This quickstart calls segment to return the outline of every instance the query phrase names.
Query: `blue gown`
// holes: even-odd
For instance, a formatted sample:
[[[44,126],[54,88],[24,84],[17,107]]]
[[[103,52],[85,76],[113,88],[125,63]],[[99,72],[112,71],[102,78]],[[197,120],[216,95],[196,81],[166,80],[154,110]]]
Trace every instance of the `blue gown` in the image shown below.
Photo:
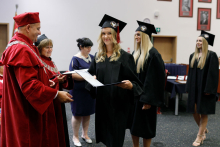
[[[70,93],[73,97],[74,101],[72,102],[71,103],[71,108],[73,116],[87,116],[95,113],[95,99],[93,99],[90,95],[90,94],[85,88],[85,81],[78,81],[74,80],[74,86],[73,90],[70,91]],[[86,62],[82,59],[78,57],[74,56],[73,57],[70,63],[69,68],[70,71],[84,69],[88,69],[90,66],[91,62],[88,63]],[[93,61],[94,56],[90,55],[90,56]]]

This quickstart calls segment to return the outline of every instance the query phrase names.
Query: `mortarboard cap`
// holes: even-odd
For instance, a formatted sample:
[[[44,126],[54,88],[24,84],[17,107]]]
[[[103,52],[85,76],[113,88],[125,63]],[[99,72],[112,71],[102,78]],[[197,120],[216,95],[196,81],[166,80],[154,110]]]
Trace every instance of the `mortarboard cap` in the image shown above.
[[[18,15],[14,17],[13,18],[18,26],[19,27],[24,26],[28,24],[40,23],[39,14],[39,12],[25,12],[27,13],[23,13]]]
[[[207,41],[209,45],[213,46],[215,37],[215,35],[209,33],[202,30],[201,31],[201,35],[200,36],[205,38]]]
[[[42,40],[47,39],[48,39],[47,36],[46,37],[44,33],[43,35],[42,35],[37,38],[37,42],[35,42],[35,46],[38,46]]]
[[[119,33],[120,33],[127,24],[128,23],[126,23],[122,21],[112,17],[106,14],[105,14],[100,23],[99,26],[103,28],[110,28],[114,29],[117,33],[117,41],[119,44],[120,40]]]
[[[155,27],[153,24],[145,23],[146,22],[137,21],[137,22],[139,26],[136,30],[136,31],[140,31],[149,35],[149,38],[151,38],[151,35],[152,33],[157,34]]]

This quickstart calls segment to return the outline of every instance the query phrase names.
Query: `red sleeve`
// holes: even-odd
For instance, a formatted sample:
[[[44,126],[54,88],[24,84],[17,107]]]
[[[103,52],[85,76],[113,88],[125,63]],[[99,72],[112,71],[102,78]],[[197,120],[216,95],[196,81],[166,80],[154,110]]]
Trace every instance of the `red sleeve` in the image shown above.
[[[2,56],[2,61],[1,61],[3,65],[16,66],[32,67],[37,65],[43,67],[44,65],[40,63],[36,56],[34,55],[33,51],[26,46],[24,45],[18,44],[11,47],[6,50],[5,50]]]
[[[54,82],[55,82],[55,85],[51,88],[59,90],[59,82],[57,77],[55,77],[55,78],[51,80]]]
[[[58,78],[56,77],[53,79],[51,80],[53,81],[57,84],[59,84]]]
[[[33,107],[35,109],[41,114],[43,114],[47,109],[54,99],[57,93],[57,90],[44,85],[44,83],[43,83],[39,80],[38,79],[40,75],[38,75],[39,71],[40,70],[38,66],[32,67],[28,67],[16,66],[15,68],[14,66],[14,71],[17,81],[24,96]]]
[[[0,82],[0,107],[1,109],[2,96],[3,85],[4,84]]]

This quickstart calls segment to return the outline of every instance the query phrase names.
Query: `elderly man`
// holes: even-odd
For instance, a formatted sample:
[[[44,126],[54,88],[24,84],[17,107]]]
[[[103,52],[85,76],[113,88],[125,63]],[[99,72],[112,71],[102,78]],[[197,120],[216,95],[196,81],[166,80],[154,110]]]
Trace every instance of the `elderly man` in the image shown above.
[[[201,16],[200,24],[203,25],[208,25],[208,17],[206,13],[204,11]]]
[[[0,65],[4,65],[4,75],[2,106],[1,147],[64,147],[65,143],[63,126],[61,122],[63,118],[57,118],[55,114],[54,101],[58,101],[62,103],[73,101],[68,93],[50,88],[50,83],[44,66],[39,57],[38,49],[32,43],[37,41],[37,36],[41,34],[40,29],[40,24],[39,13],[24,13],[13,17],[19,28],[18,33],[11,39],[2,56],[0,63]]]

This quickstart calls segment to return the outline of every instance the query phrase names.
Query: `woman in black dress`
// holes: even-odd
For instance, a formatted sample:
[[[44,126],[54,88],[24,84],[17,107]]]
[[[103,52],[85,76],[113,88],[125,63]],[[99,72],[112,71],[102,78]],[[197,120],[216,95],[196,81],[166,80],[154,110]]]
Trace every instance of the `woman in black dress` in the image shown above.
[[[134,60],[133,56],[124,51],[120,46],[119,32],[125,27],[126,23],[107,15],[105,15],[99,25],[102,29],[98,40],[99,42],[99,47],[98,51],[95,56],[88,71],[91,75],[95,75],[100,82],[104,84],[109,84],[123,81],[125,83],[114,86],[105,86],[96,88],[92,88],[89,84],[85,87],[89,90],[96,95],[93,95],[96,99],[95,132],[96,130],[96,143],[102,142],[108,147],[122,147],[123,145],[125,134],[125,130],[131,127],[132,107],[134,101],[134,97],[138,96],[142,93],[142,89],[140,87],[141,83],[136,76],[136,72]]]
[[[190,55],[189,62],[189,69],[187,82],[186,87],[186,92],[188,92],[187,112],[192,113],[194,118],[196,122],[199,127],[199,129],[196,140],[193,142],[193,146],[200,146],[203,142],[203,141],[206,137],[205,133],[209,132],[208,131],[206,127],[207,126],[208,118],[208,114],[215,114],[216,100],[217,89],[218,85],[219,67],[218,58],[215,52],[208,50],[208,44],[213,46],[214,38],[215,36],[211,34],[204,31],[202,31],[200,36],[197,39],[195,52]]]
[[[139,80],[143,82],[143,86],[142,88],[144,92],[141,95],[135,102],[135,109],[134,113],[133,122],[131,129],[132,138],[134,147],[139,147],[139,137],[143,137],[143,147],[150,147],[151,139],[156,136],[157,107],[163,104],[164,93],[165,77],[165,72],[164,63],[159,52],[154,48],[150,40],[151,34],[156,32],[154,25],[138,21],[139,26],[135,32],[134,43],[134,52],[133,54],[136,65]]]

